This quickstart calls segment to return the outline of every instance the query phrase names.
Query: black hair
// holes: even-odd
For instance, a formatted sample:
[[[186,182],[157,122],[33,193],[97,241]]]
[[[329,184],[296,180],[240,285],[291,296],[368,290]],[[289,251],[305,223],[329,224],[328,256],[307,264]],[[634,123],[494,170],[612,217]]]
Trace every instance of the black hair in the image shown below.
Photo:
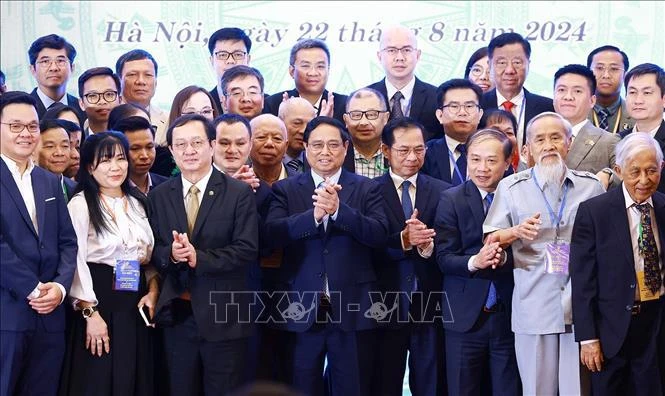
[[[620,50],[618,47],[610,45],[605,45],[600,47],[596,48],[590,52],[587,58],[587,67],[591,68],[593,61],[593,57],[597,54],[601,52],[608,51],[613,51],[617,52],[621,55],[623,60],[624,70],[629,70],[629,59],[626,53]]]
[[[127,62],[139,60],[148,59],[153,63],[155,72],[155,77],[157,77],[158,69],[158,65],[156,61],[152,55],[148,52],[144,50],[140,49],[136,49],[128,52],[124,54],[119,57],[116,63],[115,69],[118,76],[122,76],[122,71],[124,66]]]
[[[148,130],[152,133],[153,137],[155,132],[150,122],[146,118],[139,116],[131,116],[122,119],[115,123],[113,129],[120,132],[124,134],[131,132],[143,130]]]
[[[495,49],[498,48],[504,47],[504,46],[516,43],[521,44],[526,55],[527,59],[530,59],[531,51],[531,47],[529,41],[523,38],[523,36],[517,33],[513,32],[506,32],[508,33],[503,33],[493,38],[490,42],[488,46],[488,57],[492,60]]]
[[[222,28],[214,32],[210,37],[208,41],[208,48],[211,55],[212,55],[217,42],[220,41],[243,41],[247,51],[247,55],[251,52],[252,41],[243,30],[236,27],[225,27],[227,28]]]
[[[655,74],[656,82],[660,89],[660,93],[659,97],[665,96],[665,72],[662,67],[655,64],[649,63],[645,63],[634,67],[626,74],[624,80],[624,84],[627,91],[628,85],[631,79],[634,77],[640,76],[648,74]]]
[[[321,125],[329,125],[334,127],[339,130],[341,139],[345,143],[350,140],[350,136],[348,131],[343,123],[336,119],[330,117],[322,116],[318,116],[311,120],[306,126],[303,137],[303,142],[308,143],[310,135],[314,129]]]
[[[591,91],[591,95],[594,95],[596,91],[596,86],[597,84],[595,76],[590,68],[580,64],[570,64],[564,66],[557,70],[554,76],[554,86],[556,87],[557,80],[562,76],[566,74],[573,74],[581,76],[587,79],[588,84]]]
[[[427,142],[427,139],[425,131],[425,127],[420,122],[413,118],[407,117],[397,117],[387,123],[383,128],[381,137],[384,144],[389,147],[392,147],[394,143],[394,134],[395,130],[400,129],[407,129],[414,128],[418,129],[421,133],[423,138],[423,142]]]
[[[297,41],[295,45],[291,48],[289,61],[289,65],[294,66],[297,54],[300,50],[309,49],[320,49],[324,51],[326,55],[329,65],[330,63],[330,52],[328,47],[325,42],[319,39],[302,39],[304,40]]]
[[[473,91],[476,95],[479,103],[483,94],[482,89],[472,82],[466,79],[462,79],[456,78],[447,81],[443,83],[438,87],[436,92],[437,98],[437,108],[441,109],[442,108],[445,95],[449,90],[458,89],[469,89]]]
[[[249,76],[253,76],[257,78],[262,94],[264,89],[264,79],[262,75],[258,69],[249,66],[243,65],[237,65],[232,67],[225,71],[221,79],[222,94],[225,96],[228,95],[227,87],[230,82],[236,79],[241,78],[245,78]]]
[[[61,36],[54,34],[50,34],[45,36],[40,37],[33,42],[29,48],[28,53],[30,65],[34,66],[36,62],[38,54],[45,48],[56,49],[56,50],[65,49],[70,65],[74,62],[77,52],[75,48]]]
[[[201,115],[197,114],[187,114],[179,117],[171,124],[167,130],[166,134],[166,138],[168,146],[172,146],[173,134],[173,130],[178,127],[180,127],[191,122],[195,122],[197,121],[203,124],[208,141],[210,142],[214,141],[216,137],[216,133],[215,129],[212,124],[208,119]]]
[[[470,135],[467,139],[466,144],[467,150],[477,141],[481,140],[485,140],[487,138],[492,138],[499,141],[502,145],[504,158],[504,161],[510,162],[512,156],[513,146],[512,142],[510,140],[504,133],[494,129],[480,129]]]
[[[116,86],[117,90],[117,95],[120,96],[121,94],[121,89],[120,80],[117,74],[113,73],[111,69],[107,67],[97,67],[86,70],[79,78],[78,81],[79,98],[84,99],[84,85],[86,81],[94,77],[101,76],[108,76],[112,78]]]
[[[466,79],[468,79],[472,68],[475,63],[479,60],[483,58],[488,56],[488,48],[486,47],[482,47],[478,49],[470,56],[470,57],[466,65],[464,77]]]
[[[22,91],[9,91],[0,96],[0,117],[3,111],[6,106],[13,104],[27,104],[32,106],[36,108],[36,102],[35,98],[28,94]]]
[[[42,119],[39,124],[40,130],[40,134],[44,134],[47,130],[60,128],[65,129],[65,130],[69,136],[69,132],[64,128],[54,119]]]
[[[145,114],[149,120],[150,116],[148,111],[144,108],[134,103],[124,103],[115,107],[110,111],[108,121],[108,129],[116,129],[115,126],[117,123],[126,118],[133,116],[138,112]]]
[[[478,126],[478,130],[488,128],[488,125],[501,120],[504,120],[508,121],[512,124],[514,132],[517,133],[518,125],[516,117],[510,112],[500,109],[488,109],[486,112],[485,110],[481,118]]]
[[[82,132],[82,129],[80,125],[71,121],[63,119],[55,119],[54,121],[62,128],[66,130],[69,135],[71,135],[71,133],[78,132]],[[82,133],[81,139],[83,140],[84,136]]]
[[[213,127],[216,131],[219,124],[223,123],[228,125],[232,125],[238,123],[243,124],[246,128],[248,132],[249,137],[251,138],[251,127],[249,121],[244,117],[237,114],[227,113],[221,115],[217,117],[213,120]]]
[[[50,119],[57,120],[62,114],[66,112],[70,112],[74,114],[79,121],[79,125],[81,122],[80,115],[73,107],[63,104],[59,102],[56,102],[48,108],[41,118],[42,120],[46,119]]]

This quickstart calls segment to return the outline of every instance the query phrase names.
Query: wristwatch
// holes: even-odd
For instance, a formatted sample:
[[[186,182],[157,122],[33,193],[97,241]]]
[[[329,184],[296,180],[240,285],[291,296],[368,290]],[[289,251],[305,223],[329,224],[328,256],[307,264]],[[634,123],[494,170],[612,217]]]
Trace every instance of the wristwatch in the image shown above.
[[[85,319],[86,319],[90,318],[93,314],[93,313],[98,311],[97,307],[95,306],[89,306],[91,307],[86,307],[82,309],[82,314]]]

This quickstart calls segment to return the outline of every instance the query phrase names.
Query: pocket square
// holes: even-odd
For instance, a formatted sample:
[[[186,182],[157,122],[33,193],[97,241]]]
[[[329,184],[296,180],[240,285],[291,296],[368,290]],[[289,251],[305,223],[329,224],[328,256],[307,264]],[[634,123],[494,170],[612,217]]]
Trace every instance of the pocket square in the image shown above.
[[[55,197],[51,197],[46,199],[45,198],[45,202],[47,202],[52,201],[56,199]]]

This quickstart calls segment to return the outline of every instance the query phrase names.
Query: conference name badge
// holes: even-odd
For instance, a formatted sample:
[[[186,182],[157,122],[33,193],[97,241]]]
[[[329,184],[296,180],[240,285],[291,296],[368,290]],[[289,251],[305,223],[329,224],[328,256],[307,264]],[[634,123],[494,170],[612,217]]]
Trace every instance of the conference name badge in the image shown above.
[[[114,277],[113,290],[118,291],[138,291],[140,276],[140,269],[138,260],[132,259],[118,259],[114,268]]]
[[[569,271],[569,265],[570,243],[562,240],[557,240],[546,245],[545,264],[545,270],[547,274],[564,275],[568,275]]]
[[[646,285],[645,280],[645,276],[644,271],[637,271],[637,278],[640,296],[640,300],[643,302],[653,300],[659,299],[660,295],[660,288],[654,294]]]

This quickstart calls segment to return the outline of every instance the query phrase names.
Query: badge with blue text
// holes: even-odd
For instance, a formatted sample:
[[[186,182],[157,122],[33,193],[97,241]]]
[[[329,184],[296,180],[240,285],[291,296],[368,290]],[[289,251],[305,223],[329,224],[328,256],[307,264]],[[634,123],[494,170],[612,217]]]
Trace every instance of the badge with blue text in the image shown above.
[[[568,275],[569,258],[570,250],[570,243],[562,240],[558,240],[546,244],[545,263],[545,270],[547,274]]]
[[[140,276],[140,269],[138,260],[124,259],[118,259],[114,268],[114,277],[113,290],[118,291],[138,291]]]

